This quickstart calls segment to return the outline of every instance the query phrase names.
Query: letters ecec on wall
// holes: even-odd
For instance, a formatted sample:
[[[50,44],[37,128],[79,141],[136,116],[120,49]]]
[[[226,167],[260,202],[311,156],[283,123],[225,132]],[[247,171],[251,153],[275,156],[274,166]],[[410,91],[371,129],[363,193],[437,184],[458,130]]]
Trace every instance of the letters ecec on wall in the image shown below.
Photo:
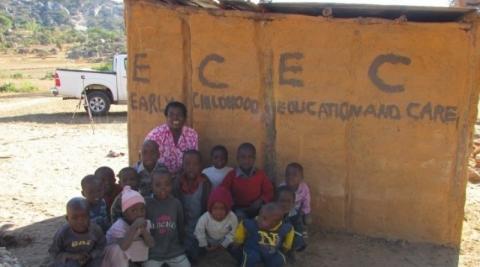
[[[428,120],[443,123],[454,123],[458,119],[456,106],[449,106],[428,102],[424,103],[412,101],[403,106],[392,104],[360,104],[345,102],[338,102],[307,100],[296,100],[292,101],[276,101],[276,113],[281,115],[300,114],[307,116],[314,116],[321,120],[328,119],[336,119],[344,121],[356,118],[369,117],[378,119],[395,120],[405,119],[418,120]],[[255,114],[261,111],[258,100],[248,96],[242,96],[233,94],[221,96],[200,94],[193,89],[193,108],[204,110],[237,110]],[[405,91],[405,87],[401,84],[390,84],[384,81],[377,71],[385,64],[396,64],[411,65],[411,59],[405,55],[383,54],[374,58],[367,72],[370,80],[378,90],[388,94],[398,94]],[[295,88],[303,88],[307,82],[297,77],[304,70],[301,64],[304,54],[299,52],[283,53],[279,57],[278,74],[278,84]],[[168,102],[173,100],[173,98],[156,94],[142,95],[132,92],[129,97],[130,107],[134,110],[150,113],[161,113]],[[226,59],[221,55],[213,53],[203,58],[198,67],[199,72],[197,77],[201,84],[216,91],[229,88],[228,81],[223,81],[207,77],[204,69],[210,64],[223,64]],[[150,78],[143,74],[150,68],[147,54],[143,53],[134,55],[133,80],[140,83],[150,83]],[[319,93],[318,98],[323,97]]]

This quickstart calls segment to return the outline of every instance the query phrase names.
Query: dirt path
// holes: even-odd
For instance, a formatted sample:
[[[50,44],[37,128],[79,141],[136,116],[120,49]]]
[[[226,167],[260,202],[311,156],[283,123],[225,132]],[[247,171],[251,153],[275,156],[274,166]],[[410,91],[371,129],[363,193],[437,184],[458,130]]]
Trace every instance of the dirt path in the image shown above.
[[[92,172],[101,165],[110,166],[116,171],[128,164],[126,113],[126,106],[114,106],[109,117],[96,120],[94,135],[88,120],[83,111],[72,122],[72,113],[75,109],[76,101],[65,101],[41,93],[27,96],[16,95],[10,96],[0,95],[0,167],[3,185],[0,189],[0,230],[12,230],[20,243],[20,245],[9,249],[26,266],[40,266],[47,255],[46,251],[55,231],[64,221],[64,204],[71,197],[80,195],[80,181],[83,176]],[[458,266],[476,267],[480,265],[480,185],[470,185],[467,190],[467,200],[462,247],[460,252],[448,248],[428,245],[389,241],[339,233],[312,232],[308,249],[303,253],[298,255],[296,266]],[[233,266],[232,260],[224,254],[210,256],[201,266]],[[105,157],[110,150],[125,153],[125,156],[114,158]],[[34,241],[23,247],[28,241],[21,238],[32,237]]]

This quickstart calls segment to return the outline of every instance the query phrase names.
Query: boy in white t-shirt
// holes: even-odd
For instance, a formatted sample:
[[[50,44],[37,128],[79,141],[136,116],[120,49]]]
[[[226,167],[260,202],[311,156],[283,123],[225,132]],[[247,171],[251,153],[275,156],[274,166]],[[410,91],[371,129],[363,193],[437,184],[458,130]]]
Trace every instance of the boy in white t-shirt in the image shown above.
[[[220,185],[225,177],[233,168],[226,166],[228,159],[228,152],[225,147],[221,145],[216,145],[218,146],[213,147],[211,151],[212,164],[213,166],[206,168],[201,172],[206,175],[209,179],[212,185],[212,189],[213,189]]]

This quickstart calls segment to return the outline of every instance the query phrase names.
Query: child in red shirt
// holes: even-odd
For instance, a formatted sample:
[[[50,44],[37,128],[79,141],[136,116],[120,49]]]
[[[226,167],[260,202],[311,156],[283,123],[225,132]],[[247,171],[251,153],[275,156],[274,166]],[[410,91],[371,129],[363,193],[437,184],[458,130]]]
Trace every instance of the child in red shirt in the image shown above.
[[[258,213],[262,205],[272,201],[273,195],[273,186],[263,170],[260,170],[255,167],[256,151],[255,147],[250,143],[242,143],[237,150],[237,157],[238,167],[228,173],[221,185],[231,192],[233,198],[234,204],[233,210],[238,217],[239,221],[246,218],[253,218],[258,215]]]

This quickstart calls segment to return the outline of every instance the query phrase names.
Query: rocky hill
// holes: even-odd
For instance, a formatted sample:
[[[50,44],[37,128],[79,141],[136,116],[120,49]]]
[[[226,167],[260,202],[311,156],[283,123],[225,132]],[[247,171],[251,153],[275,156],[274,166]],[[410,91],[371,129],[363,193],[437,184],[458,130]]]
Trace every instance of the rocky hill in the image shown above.
[[[123,17],[123,3],[118,0],[0,0],[0,49],[13,49],[21,54],[31,52],[31,47],[38,45],[53,45],[60,49],[69,43],[72,51],[68,55],[74,58],[81,57],[100,57],[125,50],[124,22]]]

